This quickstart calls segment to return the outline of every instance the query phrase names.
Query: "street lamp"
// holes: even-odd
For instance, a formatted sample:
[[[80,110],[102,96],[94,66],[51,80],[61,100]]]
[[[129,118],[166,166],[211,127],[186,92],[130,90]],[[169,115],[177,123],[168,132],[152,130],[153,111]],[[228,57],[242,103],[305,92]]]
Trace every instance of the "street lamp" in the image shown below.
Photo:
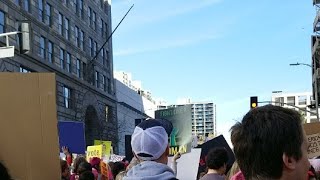
[[[297,62],[297,63],[288,64],[291,66],[295,66],[302,65],[309,66],[311,68],[313,67],[309,64],[301,63]]]
[[[315,90],[314,88],[315,94],[315,98],[316,104],[315,102],[316,112],[317,119],[319,122],[319,112],[318,107],[319,109],[318,104],[319,106],[318,101],[318,84],[316,79],[315,86]],[[295,66],[302,65],[310,67],[312,69],[313,69],[312,65],[308,64],[302,63],[297,62],[297,63],[288,64],[291,66]]]

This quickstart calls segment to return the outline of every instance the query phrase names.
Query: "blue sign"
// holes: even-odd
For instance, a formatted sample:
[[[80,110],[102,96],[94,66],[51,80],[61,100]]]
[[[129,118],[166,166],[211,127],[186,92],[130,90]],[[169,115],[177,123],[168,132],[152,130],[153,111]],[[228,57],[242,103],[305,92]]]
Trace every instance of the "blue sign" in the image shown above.
[[[69,149],[70,153],[83,154],[85,154],[86,147],[85,138],[84,124],[83,122],[67,121],[59,121],[58,124],[59,137],[60,151],[62,146],[67,146]]]

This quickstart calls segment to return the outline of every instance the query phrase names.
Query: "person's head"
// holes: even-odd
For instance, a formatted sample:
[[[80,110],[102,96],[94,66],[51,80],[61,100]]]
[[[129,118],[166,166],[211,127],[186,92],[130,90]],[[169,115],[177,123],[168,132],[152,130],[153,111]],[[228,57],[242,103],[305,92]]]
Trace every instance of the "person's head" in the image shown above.
[[[228,154],[226,149],[224,148],[215,148],[210,150],[206,157],[206,167],[207,165],[208,169],[219,170],[220,173],[223,174],[225,173],[227,165],[228,158]]]
[[[83,156],[79,156],[75,158],[73,165],[74,169],[73,168],[73,173],[77,173],[79,165],[81,164],[79,163],[86,162],[87,162],[85,157]]]
[[[169,121],[161,119],[150,119],[142,122],[135,127],[132,137],[131,144],[134,155],[141,161],[155,161],[160,163],[167,164],[168,160],[169,151],[168,140],[168,136],[172,130],[172,125]]]
[[[65,178],[69,178],[70,176],[70,169],[68,163],[67,165],[67,161],[63,160],[60,160],[61,174],[61,176]]]
[[[95,157],[91,159],[90,162],[91,166],[97,170],[99,173],[100,171],[100,165],[101,159],[97,157]]]
[[[125,166],[123,162],[115,162],[113,168],[111,169],[114,179],[118,174],[119,172],[124,171],[125,171]]]
[[[80,163],[77,170],[77,174],[79,174],[79,175],[84,172],[87,171],[92,171],[92,167],[90,163],[86,162],[81,162],[83,163]]]
[[[235,124],[231,129],[231,139],[234,149],[235,156],[242,172],[246,179],[258,178],[263,179],[305,179],[310,165],[307,156],[307,146],[306,136],[301,124],[302,120],[301,115],[297,112],[293,110],[271,105],[265,105],[267,106],[258,107],[250,111],[243,117],[242,121]]]
[[[8,171],[8,170],[3,163],[0,162],[0,179],[3,180],[11,180],[12,179]]]
[[[94,174],[90,171],[86,171],[82,172],[79,176],[79,180],[95,180]]]

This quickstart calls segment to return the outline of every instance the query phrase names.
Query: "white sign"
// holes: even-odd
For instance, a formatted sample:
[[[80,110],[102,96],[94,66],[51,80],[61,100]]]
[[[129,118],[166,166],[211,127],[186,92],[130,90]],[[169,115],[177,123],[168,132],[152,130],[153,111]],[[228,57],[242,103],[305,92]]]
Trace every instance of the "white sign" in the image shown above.
[[[0,58],[2,58],[13,57],[14,55],[14,46],[9,46],[7,47],[0,47]]]

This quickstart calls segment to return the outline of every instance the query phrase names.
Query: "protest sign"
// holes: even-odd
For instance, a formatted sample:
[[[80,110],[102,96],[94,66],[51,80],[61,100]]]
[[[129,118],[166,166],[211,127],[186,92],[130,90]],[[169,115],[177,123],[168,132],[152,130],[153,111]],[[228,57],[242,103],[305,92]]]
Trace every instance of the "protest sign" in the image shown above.
[[[84,123],[82,122],[68,121],[59,121],[58,124],[59,135],[59,139],[60,149],[64,146],[68,147],[70,152],[72,153],[81,154],[85,154],[85,146],[86,148],[84,129]]]
[[[311,158],[320,156],[320,122],[315,122],[317,123],[309,123],[303,124],[303,127],[305,131],[307,136],[307,140],[309,145],[308,152],[308,158]]]
[[[110,162],[115,162],[122,161],[125,157],[126,156],[122,156],[113,154],[110,156]]]
[[[110,173],[109,167],[105,162],[101,161],[100,164],[101,174],[103,177],[103,179],[108,180],[109,180],[109,171]]]
[[[94,145],[103,145],[102,154],[105,156],[110,157],[111,150],[111,146],[112,142],[110,141],[94,140]]]
[[[191,121],[192,123],[191,105],[183,105],[185,106],[180,106],[178,107],[161,110],[156,111],[155,113],[155,117],[161,119],[165,119],[171,121],[172,125],[173,125],[173,129],[170,135],[169,134],[170,144],[169,155],[172,156],[179,152],[180,154],[191,152],[192,130]]]
[[[102,150],[103,146],[101,145],[96,145],[94,146],[88,146],[87,149],[87,161],[90,162],[90,159],[94,157],[102,158]]]
[[[1,161],[8,169],[13,179],[28,180],[53,179],[61,179],[61,172],[59,158],[58,129],[56,97],[56,81],[54,73],[0,73],[0,82],[1,86],[0,91],[0,115],[1,119],[0,132],[0,157]]]

